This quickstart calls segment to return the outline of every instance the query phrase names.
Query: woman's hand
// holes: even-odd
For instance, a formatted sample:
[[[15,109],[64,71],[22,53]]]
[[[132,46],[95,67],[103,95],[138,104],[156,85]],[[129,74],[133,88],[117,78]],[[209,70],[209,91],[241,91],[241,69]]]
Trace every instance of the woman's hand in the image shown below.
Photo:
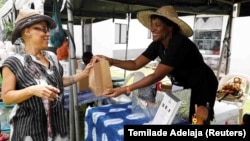
[[[109,89],[105,95],[104,93],[104,96],[109,98],[112,97],[116,97],[122,94],[125,94],[126,92],[126,88],[122,87],[117,87],[119,88]]]
[[[85,68],[84,70],[89,70],[93,67],[93,63],[88,63]]]
[[[53,86],[49,85],[33,85],[35,86],[31,86],[28,88],[28,92],[32,95],[34,95],[40,97],[44,99],[52,100],[52,101],[58,97],[60,95],[58,95],[60,92],[61,91],[57,88]]]
[[[96,56],[104,59],[108,61],[110,65],[113,65],[113,59],[103,55],[96,55]]]
[[[93,63],[88,63],[85,68],[82,72],[86,73],[88,77],[91,67],[92,68],[93,67]]]

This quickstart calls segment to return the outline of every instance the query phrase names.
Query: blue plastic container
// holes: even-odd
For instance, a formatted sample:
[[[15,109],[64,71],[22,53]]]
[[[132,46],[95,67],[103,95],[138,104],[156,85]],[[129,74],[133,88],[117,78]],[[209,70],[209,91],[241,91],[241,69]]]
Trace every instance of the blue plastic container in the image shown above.
[[[7,105],[2,102],[0,102],[0,118],[1,132],[3,132],[7,134],[11,133],[10,132],[10,127],[8,121],[8,117],[11,110],[14,106],[15,105]]]

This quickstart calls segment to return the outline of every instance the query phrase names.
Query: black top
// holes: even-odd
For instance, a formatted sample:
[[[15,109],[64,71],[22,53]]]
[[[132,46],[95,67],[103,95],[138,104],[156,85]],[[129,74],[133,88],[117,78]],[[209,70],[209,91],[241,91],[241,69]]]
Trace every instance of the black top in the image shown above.
[[[188,38],[181,34],[177,33],[173,34],[171,39],[169,42],[169,46],[165,49],[161,42],[152,42],[146,50],[141,54],[151,60],[155,60],[158,56],[161,59],[160,64],[166,65],[170,66],[174,68],[172,72],[170,72],[169,77],[173,84],[182,86],[186,89],[191,88],[191,95],[190,112],[189,119],[191,122],[191,116],[194,114],[195,104],[207,106],[206,105],[208,102],[210,106],[210,111],[211,119],[212,121],[214,113],[213,108],[216,96],[218,85],[218,81],[214,73],[210,67],[204,62],[202,55],[199,51],[195,44]]]

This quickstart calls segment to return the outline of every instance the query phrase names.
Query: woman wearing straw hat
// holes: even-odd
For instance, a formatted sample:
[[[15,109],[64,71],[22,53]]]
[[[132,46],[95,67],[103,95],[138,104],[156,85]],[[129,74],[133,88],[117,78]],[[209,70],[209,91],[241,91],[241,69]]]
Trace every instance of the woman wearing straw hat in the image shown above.
[[[162,80],[165,76],[169,76],[173,84],[182,86],[186,89],[191,87],[191,98],[189,111],[189,121],[192,122],[192,116],[195,112],[195,105],[206,107],[208,103],[211,108],[202,108],[207,115],[202,123],[212,120],[214,116],[213,108],[214,104],[218,85],[218,81],[213,71],[205,63],[202,56],[196,46],[188,37],[192,36],[193,32],[191,28],[183,21],[179,19],[176,10],[171,6],[164,6],[155,11],[143,11],[138,13],[137,18],[144,26],[151,30],[153,41],[143,53],[134,60],[119,60],[100,55],[110,61],[110,64],[127,70],[136,70],[141,68],[151,61],[159,57],[161,61],[153,73],[149,75],[137,82],[126,87],[116,88],[112,89],[109,94],[106,94],[107,97],[116,97],[125,93],[130,93],[130,91],[148,86]]]
[[[48,47],[48,42],[50,35],[49,29],[55,28],[56,26],[55,22],[49,16],[43,15],[37,11],[32,9],[24,9],[19,11],[18,17],[15,22],[15,28],[12,37],[12,44],[20,37],[22,38],[24,45],[24,50],[19,54],[10,57],[5,60],[2,66],[2,74],[3,78],[2,87],[2,98],[4,103],[9,104],[16,104],[10,115],[11,135],[11,141],[46,141],[50,140],[57,141],[68,141],[68,128],[65,117],[63,99],[64,87],[68,86],[88,76],[89,70],[93,65],[90,64],[80,73],[70,76],[63,76],[63,68],[57,59],[56,55],[49,51],[45,51]]]

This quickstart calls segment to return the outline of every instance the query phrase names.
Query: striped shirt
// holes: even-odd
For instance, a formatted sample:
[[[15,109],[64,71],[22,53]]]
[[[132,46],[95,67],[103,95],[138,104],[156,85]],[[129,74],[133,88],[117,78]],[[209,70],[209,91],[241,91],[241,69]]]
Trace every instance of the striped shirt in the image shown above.
[[[49,68],[47,68],[43,65],[34,57],[25,53],[12,56],[9,57],[4,61],[3,66],[7,67],[15,74],[16,78],[16,91],[33,85],[37,85],[41,80],[46,80],[47,84],[52,85],[60,89],[60,94],[61,100],[56,100],[52,101],[50,105],[51,113],[50,119],[51,123],[52,133],[52,138],[58,135],[58,134],[62,137],[66,137],[68,134],[68,129],[64,112],[63,84],[62,80],[63,72],[63,68],[60,64],[56,59],[56,55],[52,52],[46,51],[44,56],[49,60],[50,64]],[[12,137],[11,141],[23,141],[24,137],[29,136],[35,141],[48,141],[47,115],[44,106],[43,99],[36,96],[32,96],[32,97],[18,104],[18,108],[19,107],[14,115],[11,119],[11,123],[13,127]]]

